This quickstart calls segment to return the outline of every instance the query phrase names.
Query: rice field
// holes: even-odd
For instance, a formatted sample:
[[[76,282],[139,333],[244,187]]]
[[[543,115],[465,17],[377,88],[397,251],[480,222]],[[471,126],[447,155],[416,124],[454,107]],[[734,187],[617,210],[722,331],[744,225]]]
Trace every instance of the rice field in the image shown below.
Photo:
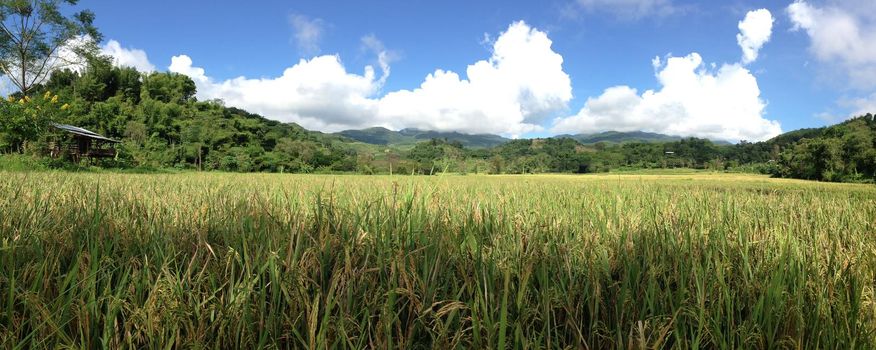
[[[759,176],[696,173],[679,175],[509,176],[350,176],[190,173],[165,175],[45,173],[0,173],[0,348],[299,348],[322,349],[403,348],[579,349],[660,348],[875,348],[876,340],[876,186],[767,179]]]

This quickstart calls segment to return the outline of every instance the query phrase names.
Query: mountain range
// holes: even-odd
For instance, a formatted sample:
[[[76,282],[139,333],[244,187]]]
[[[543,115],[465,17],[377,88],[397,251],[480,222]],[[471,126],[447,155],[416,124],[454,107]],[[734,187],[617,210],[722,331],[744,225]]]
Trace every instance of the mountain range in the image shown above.
[[[571,138],[583,144],[593,144],[601,142],[614,143],[642,142],[644,143],[681,141],[682,137],[641,131],[624,132],[612,131],[606,131],[592,134],[565,134],[554,136],[554,138]]]
[[[381,127],[373,127],[364,129],[342,131],[334,134],[364,143],[376,145],[402,147],[412,146],[417,143],[431,139],[445,139],[449,141],[457,141],[467,148],[490,148],[507,142],[512,139],[493,134],[468,134],[456,132],[446,132],[422,130],[413,128],[408,128],[396,131]],[[593,144],[601,142],[612,143],[645,142],[669,142],[681,140],[683,137],[640,131],[627,132],[609,131],[599,133],[585,134],[566,134],[554,136],[551,138],[571,138],[583,144]]]
[[[416,143],[433,139],[446,139],[449,141],[457,141],[467,148],[490,148],[511,140],[498,135],[488,134],[468,134],[456,132],[444,132],[423,130],[412,128],[408,128],[397,131],[390,130],[382,127],[373,127],[359,130],[347,130],[336,133],[336,135],[343,136],[358,141],[369,144],[402,147],[408,146],[412,147]]]

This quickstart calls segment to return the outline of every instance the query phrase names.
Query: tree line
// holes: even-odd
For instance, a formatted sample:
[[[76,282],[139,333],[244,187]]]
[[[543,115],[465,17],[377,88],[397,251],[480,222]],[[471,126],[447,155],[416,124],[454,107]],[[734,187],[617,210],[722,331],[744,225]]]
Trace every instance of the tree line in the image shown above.
[[[114,66],[109,58],[95,56],[81,73],[68,69],[56,70],[46,82],[30,88],[31,94],[15,93],[0,103],[0,150],[6,153],[26,153],[42,156],[52,135],[47,123],[54,122],[80,126],[123,141],[116,159],[103,161],[97,165],[117,167],[166,168],[252,172],[310,172],[321,171],[374,173],[434,174],[443,172],[520,174],[527,173],[589,173],[623,169],[690,168],[762,172],[776,176],[831,181],[873,181],[876,177],[876,122],[870,113],[830,127],[793,131],[764,142],[742,142],[732,145],[717,144],[705,139],[687,138],[680,141],[583,144],[570,138],[518,139],[492,148],[468,149],[456,140],[436,139],[419,143],[410,149],[364,144],[341,136],[309,131],[293,123],[281,123],[232,107],[227,107],[219,100],[197,101],[195,83],[185,75],[164,72],[142,73],[132,68]]]
[[[415,174],[462,173],[520,174],[531,173],[590,173],[624,169],[685,168],[759,172],[776,176],[817,180],[871,182],[876,181],[876,122],[870,113],[833,126],[789,132],[768,141],[728,145],[694,137],[677,141],[583,144],[571,138],[519,139],[490,148],[469,149],[454,140],[434,139],[406,148],[366,144],[336,135],[309,131],[294,123],[283,123],[225,105],[221,100],[197,101],[195,83],[185,75],[163,72],[142,73],[133,68],[115,66],[110,58],[98,55],[94,43],[101,35],[93,26],[94,15],[86,10],[62,16],[61,3],[73,4],[77,1],[5,1],[0,7],[0,68],[20,90],[0,102],[0,153],[26,153],[45,160],[49,166],[77,166],[68,160],[46,158],[46,150],[53,137],[51,122],[76,125],[123,141],[115,159],[92,161],[91,165],[122,168],[167,168],[248,172],[339,172]],[[69,42],[79,43],[68,48],[65,56],[59,54]]]
[[[51,136],[49,122],[76,125],[123,141],[116,159],[101,161],[95,165],[128,168],[168,168],[249,172],[341,172],[414,174],[461,173],[523,174],[528,173],[587,173],[629,169],[688,168],[760,172],[776,176],[829,181],[873,181],[876,177],[876,124],[871,113],[828,127],[793,131],[764,142],[745,142],[729,145],[698,138],[687,138],[680,141],[583,144],[570,138],[517,139],[492,148],[470,149],[455,140],[435,139],[419,143],[408,149],[365,144],[336,135],[309,131],[294,123],[281,123],[232,107],[227,107],[219,100],[197,101],[195,83],[185,75],[163,72],[143,73],[128,67],[117,67],[106,57],[94,56],[82,72],[66,69],[56,70],[47,81],[31,88],[31,94],[17,93],[0,102],[0,150],[6,153],[25,153],[42,156]]]

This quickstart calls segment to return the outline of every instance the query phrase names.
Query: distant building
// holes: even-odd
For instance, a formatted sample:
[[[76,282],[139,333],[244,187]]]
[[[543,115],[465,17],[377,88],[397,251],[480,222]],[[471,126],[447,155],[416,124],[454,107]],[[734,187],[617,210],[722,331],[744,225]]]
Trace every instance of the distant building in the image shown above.
[[[86,129],[70,125],[54,123],[50,125],[60,131],[49,145],[49,152],[52,158],[70,157],[75,163],[84,158],[113,158],[117,156],[117,151],[114,145],[122,141],[109,138]]]

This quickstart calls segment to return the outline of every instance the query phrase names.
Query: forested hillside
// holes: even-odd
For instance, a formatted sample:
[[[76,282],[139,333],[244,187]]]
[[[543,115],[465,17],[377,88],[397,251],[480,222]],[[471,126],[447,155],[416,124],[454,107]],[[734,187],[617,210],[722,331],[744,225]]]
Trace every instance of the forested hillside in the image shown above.
[[[382,127],[374,127],[360,130],[347,130],[339,132],[337,134],[348,138],[370,144],[400,147],[402,148],[411,147],[417,143],[434,139],[443,139],[451,142],[455,141],[468,148],[490,148],[504,143],[511,140],[498,135],[486,134],[467,134],[456,132],[444,132],[421,130],[412,128],[408,128],[397,131],[390,130]]]
[[[627,132],[608,131],[599,133],[589,134],[559,135],[554,138],[570,138],[585,144],[592,144],[600,142],[619,143],[623,143],[638,142],[642,143],[647,142],[662,142],[677,141],[683,139],[681,137],[641,131]]]
[[[3,103],[5,112],[13,114],[32,105],[38,115],[51,108],[51,121],[36,117],[28,122],[41,125],[38,130],[47,131],[49,121],[79,126],[123,141],[118,158],[102,165],[128,167],[169,167],[211,170],[244,171],[281,171],[304,172],[322,168],[341,171],[355,171],[355,154],[342,138],[306,130],[296,124],[273,121],[239,109],[225,107],[221,101],[196,101],[194,81],[183,75],[168,73],[141,74],[132,68],[114,68],[107,59],[94,59],[82,74],[68,70],[56,71],[43,86],[36,88],[32,98],[23,99],[17,95]],[[37,153],[45,146],[43,135],[17,133],[13,128],[5,128],[0,146],[7,152],[16,150]],[[45,103],[39,96],[52,98],[56,103]]]
[[[672,168],[692,168],[757,172],[778,176],[818,180],[867,182],[876,179],[876,123],[870,114],[828,127],[793,131],[764,142],[723,144],[696,138],[677,139],[664,135],[644,133],[606,133],[584,136],[509,140],[493,135],[470,135],[455,133],[439,133],[410,129],[397,132],[381,128],[326,134],[307,130],[293,123],[282,123],[224,105],[222,101],[197,101],[195,84],[187,76],[170,73],[141,73],[132,68],[114,67],[107,58],[93,58],[82,73],[66,70],[57,70],[45,84],[34,87],[27,97],[17,93],[0,103],[0,150],[5,153],[25,153],[43,159],[52,166],[70,166],[70,160],[47,160],[45,149],[51,135],[50,122],[76,125],[123,141],[114,160],[88,161],[88,165],[124,168],[167,168],[248,172],[337,172],[431,174],[446,172],[465,173],[585,173],[627,169]]]
[[[781,171],[779,175],[787,177],[833,181],[859,181],[876,179],[876,122],[872,113],[830,127],[785,134],[771,141],[772,145],[784,150],[780,156]]]

